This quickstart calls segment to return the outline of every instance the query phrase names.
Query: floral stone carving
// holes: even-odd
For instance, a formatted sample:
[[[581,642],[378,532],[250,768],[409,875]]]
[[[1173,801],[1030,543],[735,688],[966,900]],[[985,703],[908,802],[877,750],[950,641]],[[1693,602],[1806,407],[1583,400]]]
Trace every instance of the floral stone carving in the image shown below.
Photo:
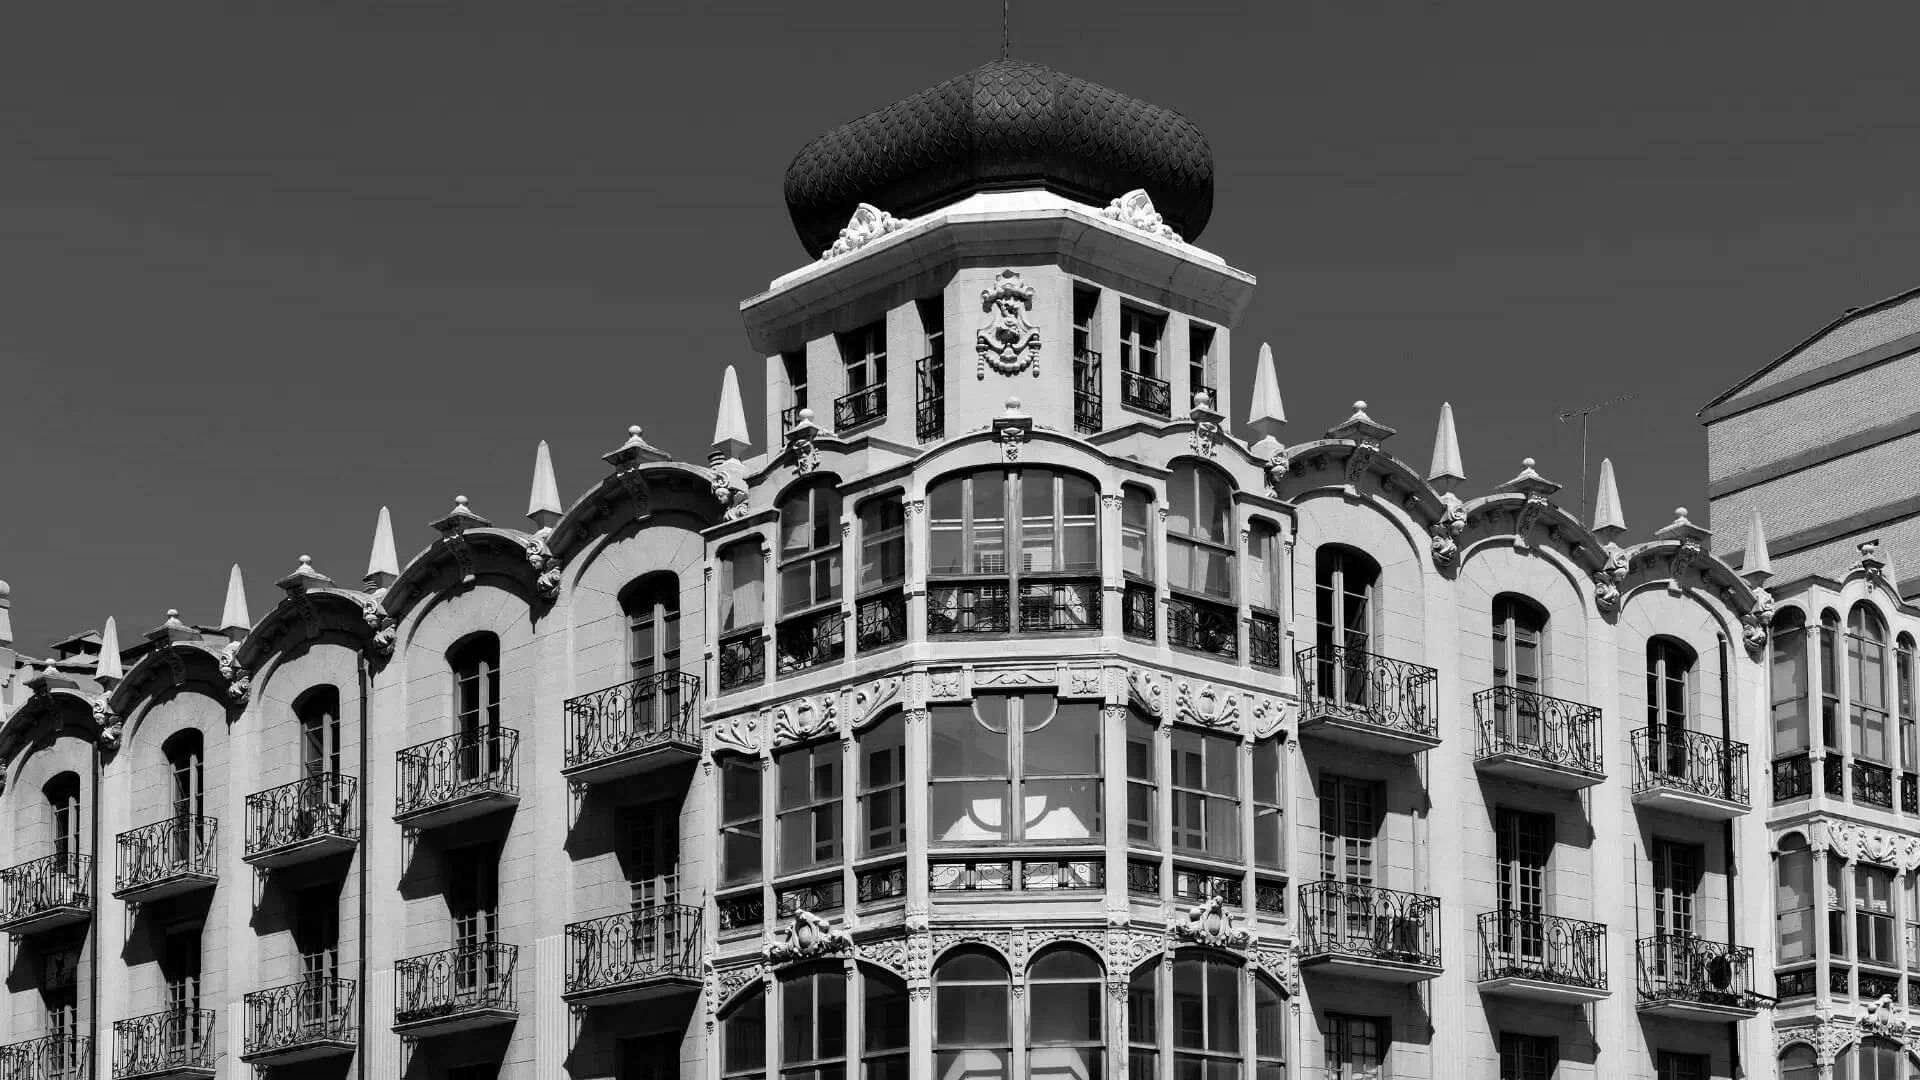
[[[745,515],[749,496],[746,467],[736,458],[726,458],[713,464],[710,470],[712,475],[710,485],[712,493],[722,506],[724,520],[736,520]]]
[[[1168,241],[1179,243],[1183,240],[1164,220],[1155,208],[1146,189],[1134,189],[1114,199],[1101,212],[1102,216]]]
[[[1003,270],[992,286],[982,291],[982,309],[992,316],[977,332],[978,378],[984,380],[989,367],[1003,375],[1016,375],[1029,369],[1036,378],[1040,374],[1038,361],[1041,343],[1040,332],[1025,319],[1034,302],[1034,289],[1023,282],[1019,274],[1012,270]]]
[[[1252,944],[1253,934],[1239,926],[1223,898],[1216,895],[1190,907],[1185,920],[1170,926],[1170,933],[1177,939],[1214,947],[1244,950]]]
[[[820,258],[824,261],[849,254],[905,226],[905,222],[891,214],[863,201],[857,207],[833,244]]]
[[[1621,589],[1630,571],[1630,559],[1626,551],[1609,542],[1603,549],[1608,559],[1594,576],[1596,606],[1603,612],[1617,612],[1621,605]]]
[[[1751,588],[1755,599],[1752,607],[1741,616],[1743,640],[1748,650],[1757,658],[1768,642],[1771,621],[1775,613],[1775,602],[1770,592],[1762,586],[1755,585]]]
[[[1436,566],[1451,566],[1459,557],[1458,539],[1467,526],[1467,513],[1463,501],[1451,492],[1443,492],[1439,497],[1442,504],[1441,516],[1429,527],[1432,558]]]
[[[778,932],[778,936],[763,947],[763,955],[769,964],[781,964],[813,959],[849,952],[853,949],[852,939],[846,931],[834,928],[831,924],[810,912],[801,910],[795,912],[791,926]]]

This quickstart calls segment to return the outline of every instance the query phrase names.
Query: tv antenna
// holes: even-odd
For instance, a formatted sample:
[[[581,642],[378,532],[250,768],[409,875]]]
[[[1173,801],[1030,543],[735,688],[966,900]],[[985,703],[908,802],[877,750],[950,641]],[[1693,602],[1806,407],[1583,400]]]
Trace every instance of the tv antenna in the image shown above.
[[[1576,416],[1581,420],[1581,476],[1579,521],[1583,526],[1588,524],[1587,518],[1588,426],[1590,413],[1630,400],[1634,395],[1629,393],[1581,408],[1564,411],[1558,414],[1558,421],[1566,423]]]

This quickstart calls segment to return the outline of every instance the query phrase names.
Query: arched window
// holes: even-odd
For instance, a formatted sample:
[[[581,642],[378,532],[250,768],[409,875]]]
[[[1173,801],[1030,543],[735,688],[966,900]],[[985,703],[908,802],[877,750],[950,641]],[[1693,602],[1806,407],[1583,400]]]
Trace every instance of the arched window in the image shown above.
[[[1254,980],[1253,987],[1254,1000],[1255,1062],[1254,1080],[1285,1080],[1286,1074],[1284,1030],[1286,1014],[1281,994],[1272,982],[1263,977]]]
[[[653,573],[642,578],[624,589],[619,602],[627,621],[627,660],[631,677],[637,681],[659,673],[678,672],[680,663],[680,639],[681,599],[678,579],[672,573]]]
[[[1813,958],[1814,916],[1813,860],[1806,840],[1796,834],[1783,841],[1776,862],[1776,913],[1778,962],[1784,964]]]
[[[1316,621],[1314,695],[1356,705],[1367,702],[1374,613],[1374,594],[1379,578],[1379,566],[1367,556],[1350,548],[1327,544],[1317,550],[1315,571]]]
[[[1779,1080],[1816,1080],[1818,1073],[1817,1059],[1813,1048],[1800,1043],[1788,1049],[1779,1056]]]
[[[1189,462],[1176,463],[1168,486],[1167,547],[1168,583],[1173,594],[1168,604],[1168,642],[1176,647],[1232,658],[1238,653],[1237,574],[1233,530],[1234,509],[1232,488],[1226,478],[1215,470]]]
[[[311,688],[296,701],[295,710],[301,732],[303,774],[309,778],[341,774],[341,754],[339,693],[332,685]]]
[[[779,981],[781,1004],[781,1076],[790,1080],[836,1080],[845,1076],[848,978],[838,962],[808,965],[782,974]]]
[[[1040,953],[1028,972],[1028,1076],[1034,1080],[1098,1080],[1105,1075],[1105,1029],[1103,972],[1099,960],[1083,948],[1057,945]]]
[[[1014,470],[988,470],[946,479],[929,488],[930,572],[938,580],[929,583],[929,628],[932,633],[1060,632],[1099,629],[1098,492],[1091,481],[1077,474],[1030,468]],[[1018,521],[1017,550],[1009,526]]]
[[[861,855],[865,856],[900,850],[906,846],[906,824],[904,720],[901,714],[895,713],[858,736]]]
[[[746,994],[719,1017],[721,1073],[728,1080],[757,1080],[766,1076],[766,993],[764,988],[755,988]]]
[[[65,868],[83,849],[82,831],[83,827],[80,799],[81,788],[79,776],[71,771],[57,775],[42,788],[51,813],[53,828],[54,853],[56,860]],[[76,873],[76,869],[65,869],[65,873]]]
[[[1694,656],[1687,647],[1672,639],[1657,636],[1648,642],[1646,680],[1648,743],[1654,772],[1676,777],[1689,777],[1689,723]]]
[[[998,956],[984,949],[964,948],[948,953],[933,971],[935,1075],[942,1077],[964,1077],[968,1080],[1007,1080],[1011,1075],[1010,973]]]
[[[932,838],[935,842],[955,842],[1094,839],[1102,836],[1101,723],[1097,703],[1059,700],[1049,693],[979,694],[971,705],[938,705],[931,710]]]
[[[1778,612],[1771,625],[1770,696],[1774,757],[1779,758],[1808,753],[1810,749],[1810,734],[1808,722],[1808,658],[1805,615],[1799,609],[1788,608]]]
[[[1496,596],[1492,608],[1491,638],[1493,649],[1493,720],[1498,746],[1525,748],[1539,752],[1555,734],[1542,731],[1541,703],[1536,695],[1542,693],[1544,673],[1543,644],[1546,613],[1526,597],[1505,593]]]
[[[1884,764],[1890,762],[1888,731],[1889,714],[1886,687],[1887,662],[1886,625],[1875,609],[1864,602],[1855,605],[1849,613],[1846,642],[1847,677],[1850,695],[1849,728],[1851,756],[1855,759]]]
[[[1920,1070],[1914,1070],[1909,1066],[1905,1050],[1897,1043],[1878,1037],[1866,1037],[1857,1046],[1836,1057],[1833,1072],[1833,1080],[1911,1080]]]
[[[842,837],[843,765],[841,744],[836,738],[783,750],[775,756],[778,779],[777,844],[780,874],[840,862]]]
[[[861,1015],[862,1019],[862,1080],[906,1080],[909,1075],[910,1025],[908,988],[904,980],[876,968],[863,967]]]
[[[506,762],[500,719],[500,655],[498,638],[489,633],[474,634],[456,644],[447,657],[455,682],[455,711],[458,740],[456,760],[462,782],[494,776]]]
[[[858,648],[861,652],[905,643],[905,602],[900,590],[905,576],[904,513],[900,494],[895,492],[866,500],[857,508],[860,527],[860,560],[857,586],[858,600],[857,612]]]
[[[1160,1059],[1172,1056],[1174,1077],[1255,1077],[1259,1080],[1277,1080],[1285,1076],[1286,1013],[1278,986],[1263,974],[1249,980],[1241,964],[1227,955],[1200,950],[1183,950],[1169,966],[1154,960],[1136,969],[1129,986],[1128,1040],[1130,1076],[1156,1076]],[[1170,1002],[1170,1026],[1162,1023],[1161,1005]]]
[[[1241,982],[1239,966],[1220,956],[1202,953],[1177,956],[1172,970],[1172,995],[1174,1003],[1174,1071],[1176,1075],[1208,1075],[1217,1071],[1236,1072],[1242,1052],[1242,1031],[1239,988]]]

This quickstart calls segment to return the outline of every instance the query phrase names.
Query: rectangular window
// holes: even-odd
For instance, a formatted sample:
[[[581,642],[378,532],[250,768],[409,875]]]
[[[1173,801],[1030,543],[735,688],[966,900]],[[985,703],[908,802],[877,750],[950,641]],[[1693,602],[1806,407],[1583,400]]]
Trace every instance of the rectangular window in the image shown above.
[[[1829,932],[1828,951],[1831,956],[1846,957],[1850,955],[1849,934],[1850,925],[1848,917],[1847,904],[1849,894],[1844,882],[1845,864],[1839,859],[1826,860],[1827,869],[1828,927]]]
[[[1073,337],[1072,346],[1077,357],[1097,347],[1097,315],[1099,294],[1097,290],[1077,287],[1074,292]]]
[[[1546,876],[1553,840],[1554,823],[1551,815],[1526,812],[1498,806],[1495,814],[1499,905],[1501,910],[1537,916],[1545,911]]]
[[[980,694],[971,705],[935,706],[931,711],[931,832],[934,842],[1060,841],[1094,839],[1102,835],[1101,802],[1100,709],[1091,702],[1061,702],[1048,693]],[[1022,808],[1010,818],[1008,806]]]
[[[1323,1033],[1325,1048],[1325,1075],[1328,1080],[1383,1080],[1388,1075],[1384,1069],[1387,1047],[1387,1020],[1328,1012],[1327,1026]]]
[[[882,319],[839,337],[846,377],[846,392],[851,394],[886,383],[886,347],[885,324]]]
[[[758,546],[747,542],[730,547],[721,554],[720,629],[721,633],[758,626],[763,622],[763,606],[762,575],[764,558]]]
[[[902,501],[898,495],[869,499],[859,506],[861,542],[858,588],[862,591],[897,585],[904,579],[904,518]]]
[[[635,910],[679,902],[679,855],[678,816],[671,802],[651,802],[630,807],[622,814],[626,841],[624,871],[629,885],[630,905]]]
[[[788,750],[778,756],[776,765],[779,783],[777,850],[782,874],[839,861],[841,836],[842,754],[840,743],[836,740],[820,744]]]
[[[1774,756],[1784,756],[1806,752],[1809,748],[1808,711],[1809,703],[1807,635],[1803,625],[1798,624],[1790,631],[1775,630],[1770,662],[1771,705],[1774,739]]]
[[[1220,858],[1237,859],[1241,853],[1239,832],[1240,792],[1238,781],[1238,741],[1230,736],[1175,728],[1172,737],[1172,817],[1173,845],[1176,850]]]
[[[1861,863],[1854,865],[1854,912],[1859,961],[1897,967],[1898,959],[1894,946],[1895,914],[1893,904],[1894,871]]]
[[[1320,785],[1321,878],[1372,887],[1375,880],[1374,846],[1379,831],[1376,782],[1331,774],[1321,774]]]
[[[1161,376],[1159,356],[1165,321],[1164,317],[1129,306],[1123,305],[1120,312],[1121,360],[1123,372],[1157,379]]]
[[[1282,551],[1278,530],[1263,522],[1252,522],[1249,538],[1249,573],[1251,578],[1249,600],[1252,606],[1277,613],[1282,610],[1280,591],[1280,570]]]
[[[295,946],[301,956],[301,972],[303,979],[312,980],[337,978],[339,969],[339,899],[337,889],[324,885],[301,889],[295,896],[293,935]]]
[[[1549,1037],[1504,1033],[1499,1036],[1500,1080],[1552,1080],[1558,1061],[1557,1041]]]
[[[1127,722],[1128,813],[1129,841],[1135,844],[1156,848],[1158,835],[1157,812],[1157,757],[1156,724],[1130,709]]]
[[[1704,1055],[1680,1053],[1663,1050],[1656,1052],[1656,1080],[1709,1080],[1710,1076],[1708,1058]]]
[[[340,740],[337,703],[328,699],[302,711],[301,716],[303,765],[305,774],[310,777],[329,773],[336,774],[341,773]]]
[[[492,844],[484,844],[448,851],[445,862],[447,877],[445,897],[453,924],[455,946],[462,950],[472,950],[498,941],[498,852]]]
[[[860,760],[859,792],[863,856],[902,849],[906,842],[904,722],[896,715],[860,735],[858,741]]]
[[[1694,931],[1694,905],[1700,881],[1703,852],[1698,846],[1656,837],[1651,843],[1654,931],[1656,936],[1691,936]]]
[[[1150,522],[1151,518],[1151,495],[1137,488],[1127,486],[1123,495],[1121,530],[1123,555],[1123,572],[1130,577],[1149,582],[1154,579]]]
[[[798,409],[808,407],[808,378],[806,354],[803,349],[782,353],[782,361],[791,395],[790,408],[797,414]]]
[[[202,927],[195,923],[171,926],[165,930],[161,958],[161,973],[164,980],[167,1011],[178,1013],[198,1010],[201,1006],[200,994]]]
[[[782,615],[836,601],[840,595],[842,564],[840,525],[841,501],[838,491],[825,484],[782,501],[780,509],[780,599]]]
[[[1905,936],[1904,940],[1906,965],[1910,971],[1920,968],[1920,885],[1916,881],[1916,873],[1901,874],[1903,889],[1903,912],[1905,920]]]
[[[1270,738],[1254,743],[1252,789],[1252,799],[1254,806],[1254,852],[1256,865],[1264,868],[1279,869],[1284,867],[1283,840],[1283,772],[1285,756],[1280,738]]]
[[[1781,852],[1776,863],[1776,908],[1778,961],[1786,963],[1809,959],[1813,956],[1813,861],[1808,850],[1803,847],[1797,850]]]
[[[757,879],[762,871],[763,790],[760,763],[756,760],[729,755],[721,761],[721,878],[723,883],[730,884]]]
[[[1189,326],[1189,358],[1190,394],[1207,393],[1209,406],[1217,407],[1219,403],[1215,375],[1215,361],[1213,353],[1216,332],[1214,328],[1195,323]]]
[[[937,294],[916,301],[916,310],[918,314],[925,344],[925,354],[931,361],[938,362],[944,357],[944,296]]]

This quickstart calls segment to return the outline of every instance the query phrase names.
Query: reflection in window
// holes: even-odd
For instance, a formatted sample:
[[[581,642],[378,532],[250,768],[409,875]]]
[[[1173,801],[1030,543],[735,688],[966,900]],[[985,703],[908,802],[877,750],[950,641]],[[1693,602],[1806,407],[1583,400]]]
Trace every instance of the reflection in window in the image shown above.
[[[1283,868],[1283,800],[1282,796],[1283,754],[1281,739],[1274,737],[1254,743],[1252,797],[1254,808],[1254,855],[1256,866],[1273,869]]]
[[[1888,739],[1888,705],[1886,691],[1887,648],[1885,624],[1873,608],[1863,602],[1855,605],[1849,615],[1846,642],[1846,659],[1850,696],[1849,724],[1851,741],[1849,748],[1853,757],[1879,763],[1890,762]]]
[[[748,542],[731,546],[721,553],[720,618],[719,630],[722,634],[761,625],[763,619],[762,554],[757,544]]]
[[[934,1044],[936,1075],[945,1078],[963,1077],[967,1080],[1008,1080],[1011,1060],[1010,975],[1004,963],[995,955],[982,949],[962,948],[947,954],[933,971],[934,1009]]]
[[[871,855],[904,848],[906,841],[904,738],[904,719],[898,712],[859,736],[859,794],[862,855]]]
[[[1808,717],[1808,660],[1805,614],[1797,609],[1784,609],[1775,617],[1771,629],[1770,691],[1774,757],[1781,757],[1808,752],[1810,747]]]
[[[721,760],[721,878],[723,885],[756,879],[761,875],[763,802],[761,771],[759,761],[730,755]]]
[[[1104,1075],[1105,1041],[1103,972],[1098,960],[1084,949],[1067,946],[1048,949],[1035,958],[1028,975],[1028,1076],[1034,1080],[1099,1080]]]
[[[783,615],[836,601],[841,587],[840,498],[837,489],[823,483],[784,498],[780,505],[780,553],[781,611]]]
[[[766,995],[763,988],[756,988],[744,994],[741,1000],[720,1016],[720,1049],[722,1075],[728,1079],[764,1077],[766,1067]]]
[[[1176,464],[1169,485],[1169,509],[1167,518],[1169,583],[1172,588],[1226,601],[1234,599],[1233,498],[1231,485],[1217,471],[1190,463]]]
[[[833,740],[783,751],[775,757],[779,783],[778,837],[779,869],[781,873],[803,870],[840,860],[842,785],[842,756],[840,742]]]
[[[930,571],[935,577],[993,579],[933,584],[928,591],[931,628],[937,633],[1076,630],[1097,628],[1099,589],[1085,580],[1099,571],[1098,494],[1092,482],[1078,475],[1037,469],[983,471],[942,481],[929,490]]]
[[[1123,562],[1122,569],[1126,576],[1148,582],[1154,581],[1154,564],[1150,525],[1152,495],[1141,488],[1129,485],[1124,490],[1121,527]]]
[[[1156,739],[1157,725],[1151,720],[1130,708],[1127,715],[1128,824],[1130,844],[1157,848],[1158,836],[1158,757]]]
[[[1095,703],[1058,701],[1048,693],[982,694],[970,705],[939,705],[931,709],[932,835],[936,842],[1092,839],[1102,835],[1101,800],[1100,708]],[[1020,808],[1010,821],[1008,806]]]
[[[1893,870],[1856,862],[1854,869],[1854,908],[1859,960],[1893,967],[1899,964],[1894,948]]]
[[[782,975],[779,984],[781,1004],[781,1076],[787,1080],[842,1080],[845,1075],[847,1005],[846,997],[848,981],[843,969],[837,963],[811,965]]]
[[[1806,841],[1796,835],[1784,840],[1776,864],[1776,915],[1778,960],[1784,964],[1813,957],[1813,861]]]
[[[1239,743],[1234,736],[1175,728],[1172,735],[1172,826],[1174,849],[1218,858],[1237,859],[1241,855],[1239,831],[1240,788],[1238,783]]]
[[[904,517],[902,501],[898,493],[868,500],[859,506],[861,541],[858,588],[862,592],[899,584],[904,578]]]

